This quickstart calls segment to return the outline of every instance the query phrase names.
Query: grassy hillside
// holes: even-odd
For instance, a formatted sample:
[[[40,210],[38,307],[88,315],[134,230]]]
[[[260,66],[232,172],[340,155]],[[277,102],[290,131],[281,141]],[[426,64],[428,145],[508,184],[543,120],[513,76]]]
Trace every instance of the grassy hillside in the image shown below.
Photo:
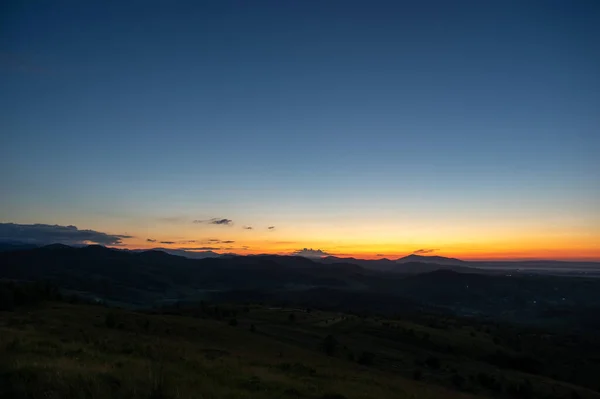
[[[444,388],[400,377],[395,374],[367,367],[319,352],[318,348],[305,348],[276,340],[240,324],[233,326],[223,322],[180,316],[150,315],[94,306],[51,303],[37,308],[0,313],[0,397],[13,398],[330,398],[464,398],[475,397],[464,393],[453,392]]]
[[[480,397],[600,398],[598,394],[588,389],[546,377],[504,367],[498,367],[477,359],[496,348],[491,335],[468,327],[444,328],[419,321],[361,318],[352,315],[313,310],[276,308],[256,305],[206,305],[185,309],[170,309],[171,314],[135,312],[90,305],[50,302],[0,312],[0,397],[15,398],[372,398],[471,398]]]

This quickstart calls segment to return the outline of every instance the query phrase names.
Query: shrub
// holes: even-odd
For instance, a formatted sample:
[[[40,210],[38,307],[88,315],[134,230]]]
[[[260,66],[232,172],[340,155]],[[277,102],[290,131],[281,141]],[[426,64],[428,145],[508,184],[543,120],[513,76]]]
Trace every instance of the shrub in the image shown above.
[[[460,389],[464,388],[464,387],[466,380],[464,377],[459,374],[454,374],[452,377],[452,382],[454,386]]]
[[[374,354],[370,352],[366,352],[366,350],[364,353],[363,351],[358,360],[358,363],[362,365],[372,365],[374,361]]]
[[[230,320],[229,323],[230,326],[234,326],[234,327],[238,325],[237,319],[234,318]]]
[[[440,369],[441,365],[439,358],[435,357],[430,357],[426,359],[425,363],[429,368],[436,369]]]
[[[422,371],[418,369],[417,369],[413,371],[413,379],[416,380],[421,380],[422,378]]]
[[[330,356],[332,356],[335,354],[338,344],[337,340],[332,335],[328,335],[324,338],[323,345],[323,349],[326,354]]]
[[[108,328],[115,328],[117,324],[116,317],[116,315],[112,312],[110,312],[106,314],[105,319],[105,326]]]

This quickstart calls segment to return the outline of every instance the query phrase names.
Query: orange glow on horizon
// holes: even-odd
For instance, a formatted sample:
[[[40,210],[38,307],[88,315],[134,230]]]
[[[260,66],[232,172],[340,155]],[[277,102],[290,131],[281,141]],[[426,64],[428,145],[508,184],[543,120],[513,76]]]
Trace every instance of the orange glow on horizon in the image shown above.
[[[444,246],[440,245],[428,246],[424,245],[398,246],[393,247],[388,245],[377,246],[373,245],[366,246],[346,244],[342,246],[323,243],[309,245],[308,243],[287,241],[237,242],[226,245],[218,245],[202,244],[196,245],[166,244],[158,242],[127,243],[119,247],[130,249],[150,249],[154,248],[181,249],[192,252],[212,251],[218,253],[235,253],[241,255],[276,254],[281,255],[291,255],[302,248],[319,249],[332,256],[345,258],[376,259],[386,258],[394,260],[417,252],[417,248],[439,248]],[[466,249],[466,245],[445,246],[447,248],[424,253],[416,253],[425,256],[441,256],[476,261],[542,260],[575,261],[600,261],[600,248],[596,245],[589,243],[589,245],[581,244],[577,246],[555,246],[511,245],[507,244],[501,245],[473,245],[471,249]]]

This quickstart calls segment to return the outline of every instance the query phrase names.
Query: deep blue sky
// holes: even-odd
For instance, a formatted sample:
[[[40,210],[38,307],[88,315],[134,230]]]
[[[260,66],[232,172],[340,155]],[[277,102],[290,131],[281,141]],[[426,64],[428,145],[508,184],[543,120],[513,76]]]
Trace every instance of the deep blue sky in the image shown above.
[[[288,236],[303,242],[325,228],[336,242],[362,237],[358,231],[376,231],[390,243],[410,236],[393,232],[411,227],[415,243],[445,243],[431,233],[462,220],[474,230],[481,225],[520,230],[523,219],[541,231],[548,226],[577,230],[578,237],[598,237],[600,185],[600,3],[596,1],[344,1],[57,1],[2,1],[0,55],[0,155],[2,198],[0,221],[53,223],[137,234],[158,234],[153,221],[163,218],[230,218],[245,224],[278,224]],[[464,244],[473,239],[464,231]]]

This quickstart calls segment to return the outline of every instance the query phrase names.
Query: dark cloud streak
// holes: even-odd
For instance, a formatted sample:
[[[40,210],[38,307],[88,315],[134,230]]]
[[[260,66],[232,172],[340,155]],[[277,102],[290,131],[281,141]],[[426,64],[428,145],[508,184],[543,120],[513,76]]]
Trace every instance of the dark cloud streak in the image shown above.
[[[44,245],[58,243],[69,245],[83,245],[87,243],[92,243],[102,245],[122,245],[122,239],[133,238],[129,235],[117,235],[91,230],[81,230],[72,225],[67,226],[40,224],[30,224],[0,223],[0,240],[9,240],[20,241],[40,245]]]
[[[204,220],[194,220],[193,223],[199,224],[204,223],[216,225],[225,225],[230,226],[234,223],[231,219],[221,218],[210,218],[212,219]]]
[[[425,254],[435,252],[435,251],[439,251],[439,249],[417,249],[419,250],[413,251],[413,254]]]

